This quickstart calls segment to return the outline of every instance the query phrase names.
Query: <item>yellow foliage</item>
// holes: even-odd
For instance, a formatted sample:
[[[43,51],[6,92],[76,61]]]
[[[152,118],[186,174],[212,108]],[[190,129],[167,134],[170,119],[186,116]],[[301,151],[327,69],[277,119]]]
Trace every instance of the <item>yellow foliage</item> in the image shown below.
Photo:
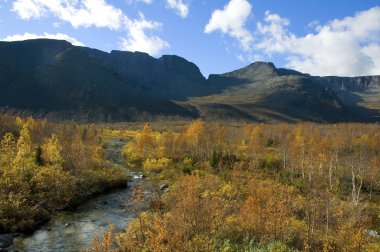
[[[36,190],[40,192],[38,196],[40,200],[44,200],[48,198],[56,202],[61,202],[64,204],[70,201],[76,192],[74,191],[76,178],[69,173],[56,168],[51,166],[46,166],[38,169],[38,171],[33,178],[32,181],[35,185]]]
[[[43,152],[43,158],[46,163],[57,167],[61,167],[63,162],[64,161],[61,153],[63,148],[59,141],[58,137],[54,134],[45,142],[46,143],[42,146]]]
[[[141,152],[137,151],[137,150],[134,143],[133,142],[129,142],[123,147],[122,154],[124,158],[125,158],[128,165],[134,167],[140,167],[143,159],[144,157]]]
[[[233,195],[234,191],[233,185],[225,183],[227,184],[223,184],[223,185],[219,190],[219,191],[223,196],[227,197],[231,197]]]
[[[252,179],[249,183],[248,188],[249,196],[242,206],[240,212],[241,222],[243,230],[244,230],[253,236],[259,237],[263,241],[269,241],[273,239],[282,239],[286,237],[290,229],[289,221],[293,214],[292,197],[293,193],[291,189],[273,181],[267,180],[263,181]]]
[[[199,119],[190,124],[187,129],[185,133],[186,138],[189,144],[191,145],[195,145],[199,143],[200,139],[205,132],[205,124],[203,120]]]
[[[153,152],[154,147],[156,142],[154,137],[152,134],[152,130],[149,124],[145,124],[142,131],[136,138],[136,149],[139,153],[141,155],[145,158],[151,157]]]
[[[12,133],[6,133],[0,143],[0,171],[5,169],[9,169],[11,168],[11,164],[16,154],[16,142],[14,137]]]
[[[143,166],[144,170],[145,170],[158,173],[170,167],[173,163],[174,162],[170,159],[166,158],[161,158],[157,159],[151,158],[153,159],[147,159],[143,162]]]
[[[370,243],[367,245],[365,245],[364,250],[364,251],[369,252],[376,252],[380,251],[380,241],[376,241],[372,243]]]
[[[31,165],[32,161],[32,145],[28,127],[27,124],[24,124],[22,129],[20,132],[20,136],[17,142],[17,153],[15,159],[13,160],[13,164],[17,167],[23,170],[26,166]]]
[[[192,165],[194,161],[191,157],[184,157],[183,160],[183,164],[186,165]]]
[[[108,231],[105,231],[102,227],[102,234],[101,238],[99,237],[97,237],[93,238],[92,245],[91,243],[90,249],[85,250],[88,252],[106,252],[117,251],[113,249],[112,250],[112,246],[115,241],[114,232],[114,225],[112,224],[111,223]]]

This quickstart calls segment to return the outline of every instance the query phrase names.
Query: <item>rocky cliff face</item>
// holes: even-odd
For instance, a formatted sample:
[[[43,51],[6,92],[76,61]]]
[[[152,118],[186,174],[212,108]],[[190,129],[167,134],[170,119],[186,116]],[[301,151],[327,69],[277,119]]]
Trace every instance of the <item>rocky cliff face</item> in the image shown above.
[[[134,53],[130,52],[112,51],[107,63],[110,66],[121,76],[130,82],[134,87],[150,97],[159,97],[167,99],[184,100],[189,96],[201,95],[206,87],[206,80],[201,73],[198,67],[194,64],[180,57],[172,55],[165,55],[158,59],[153,58],[147,54],[138,52]]]

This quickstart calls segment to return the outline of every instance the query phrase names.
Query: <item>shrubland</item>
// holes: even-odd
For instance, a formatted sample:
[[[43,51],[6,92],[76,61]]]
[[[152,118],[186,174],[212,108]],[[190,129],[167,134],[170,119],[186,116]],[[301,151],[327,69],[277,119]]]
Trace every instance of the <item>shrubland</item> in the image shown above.
[[[375,124],[345,124],[323,125],[304,123],[291,125],[285,124],[274,125],[213,123],[197,120],[189,124],[178,127],[168,127],[144,125],[141,130],[120,129],[120,138],[129,139],[122,152],[127,165],[142,170],[149,176],[169,184],[169,188],[152,200],[147,211],[139,211],[138,216],[122,233],[104,232],[102,238],[96,238],[89,251],[380,251],[380,240],[376,232],[380,232],[380,126]]]
[[[95,193],[101,192],[111,187],[124,186],[127,180],[125,171],[106,158],[104,147],[105,141],[102,127],[90,125],[81,125],[70,123],[52,123],[41,120],[36,120],[30,117],[23,119],[14,116],[2,115],[0,119],[0,233],[11,232],[30,232],[49,218],[49,212],[74,206],[82,200]]]
[[[110,138],[122,139],[126,143],[122,151],[125,165],[131,169],[140,169],[152,180],[168,184],[170,188],[158,192],[145,210],[141,207],[143,187],[134,190],[137,196],[134,207],[137,218],[130,223],[124,232],[116,234],[104,231],[102,238],[96,238],[89,250],[96,251],[380,251],[380,211],[380,126],[375,124],[345,124],[323,125],[309,123],[272,125],[235,123],[216,123],[197,120],[189,123],[140,125],[82,125],[71,123],[55,123],[39,120],[2,115],[0,121],[0,232],[29,232],[49,217],[49,212],[69,207],[97,192],[101,192],[110,187],[125,185],[127,178],[125,170],[107,158],[106,149]]]

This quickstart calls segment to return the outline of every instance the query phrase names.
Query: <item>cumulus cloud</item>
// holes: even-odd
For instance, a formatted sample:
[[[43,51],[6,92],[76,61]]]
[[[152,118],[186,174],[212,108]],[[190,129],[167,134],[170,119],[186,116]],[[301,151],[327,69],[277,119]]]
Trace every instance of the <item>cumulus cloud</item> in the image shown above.
[[[87,27],[94,26],[100,28],[107,28],[116,30],[121,28],[125,17],[121,10],[110,5],[104,0],[85,0],[81,1],[63,0],[16,0],[13,4],[12,10],[18,14],[20,18],[28,20],[31,19],[38,19],[49,14],[51,14],[63,21],[69,22],[73,27],[77,28],[82,26]]]
[[[123,31],[127,31],[127,38],[123,39],[122,47],[131,50],[143,50],[148,53],[156,55],[163,49],[168,47],[168,43],[157,36],[151,36],[148,32],[160,28],[162,24],[152,21],[146,20],[142,15],[139,19],[133,20],[124,14],[121,9],[117,8],[110,4],[105,0],[85,0],[81,1],[73,0],[14,0],[12,10],[22,19],[28,20],[31,19],[39,19],[51,15],[62,21],[70,23],[74,28],[87,27],[107,28],[111,30]],[[151,0],[141,0],[145,2],[151,2]],[[156,46],[153,42],[157,42]]]
[[[250,50],[253,39],[252,35],[245,26],[249,16],[250,16],[252,7],[250,3],[246,0],[231,0],[228,4],[224,6],[223,10],[215,10],[212,15],[208,23],[205,27],[204,32],[207,33],[211,33],[215,31],[219,31],[223,34],[226,34],[238,40],[241,46],[244,51],[248,51]]]
[[[72,26],[76,28],[82,26],[86,27],[95,26],[101,28],[105,27],[116,30],[121,28],[123,24],[124,19],[126,18],[123,14],[121,10],[114,7],[108,4],[103,0],[84,0],[79,8],[75,9],[67,8],[60,8],[62,12],[58,13],[54,13],[62,20],[70,22]]]
[[[189,10],[189,3],[187,2],[185,3],[184,1],[180,0],[166,0],[167,6],[169,8],[175,10],[177,14],[183,18],[185,18],[188,16]]]
[[[289,20],[283,18],[276,14],[266,12],[265,23],[257,23],[257,32],[260,37],[258,41],[255,45],[256,49],[261,51],[267,55],[278,54],[285,55],[287,62],[287,67],[293,68],[300,71],[316,75],[333,75],[348,76],[380,74],[380,7],[375,7],[368,10],[360,12],[353,16],[331,21],[324,25],[316,25],[313,32],[303,36],[298,36],[288,30]]]
[[[159,28],[163,25],[157,22],[147,21],[141,13],[139,20],[132,21],[128,24],[129,28],[129,36],[126,38],[121,38],[120,48],[123,50],[138,51],[146,52],[150,54],[155,55],[164,49],[168,48],[170,46],[167,42],[156,36],[149,36],[146,34],[146,30],[154,30]]]
[[[74,38],[69,36],[70,35],[59,33],[53,34],[45,33],[41,35],[34,34],[32,33],[28,33],[20,34],[10,35],[4,38],[3,41],[21,41],[31,39],[36,39],[41,38],[50,39],[65,40],[69,42],[74,45],[79,46],[83,46],[85,45]]]

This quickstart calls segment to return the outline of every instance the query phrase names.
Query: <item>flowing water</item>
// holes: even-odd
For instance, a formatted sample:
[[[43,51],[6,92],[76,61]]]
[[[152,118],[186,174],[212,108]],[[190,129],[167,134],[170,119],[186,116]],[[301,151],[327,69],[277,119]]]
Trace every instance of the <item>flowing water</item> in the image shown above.
[[[92,241],[92,237],[101,235],[101,228],[107,229],[110,223],[115,224],[115,231],[122,231],[135,216],[131,208],[129,200],[134,187],[142,183],[144,188],[144,200],[146,201],[151,197],[153,189],[153,185],[147,181],[141,178],[141,174],[134,172],[129,172],[132,178],[125,189],[116,190],[109,193],[100,195],[85,202],[74,211],[64,211],[54,214],[50,222],[29,236],[22,236],[15,239],[14,244],[9,251],[56,251],[78,251],[89,246]],[[110,159],[117,163],[121,163],[120,151],[124,143],[113,138],[110,145],[107,149]]]

